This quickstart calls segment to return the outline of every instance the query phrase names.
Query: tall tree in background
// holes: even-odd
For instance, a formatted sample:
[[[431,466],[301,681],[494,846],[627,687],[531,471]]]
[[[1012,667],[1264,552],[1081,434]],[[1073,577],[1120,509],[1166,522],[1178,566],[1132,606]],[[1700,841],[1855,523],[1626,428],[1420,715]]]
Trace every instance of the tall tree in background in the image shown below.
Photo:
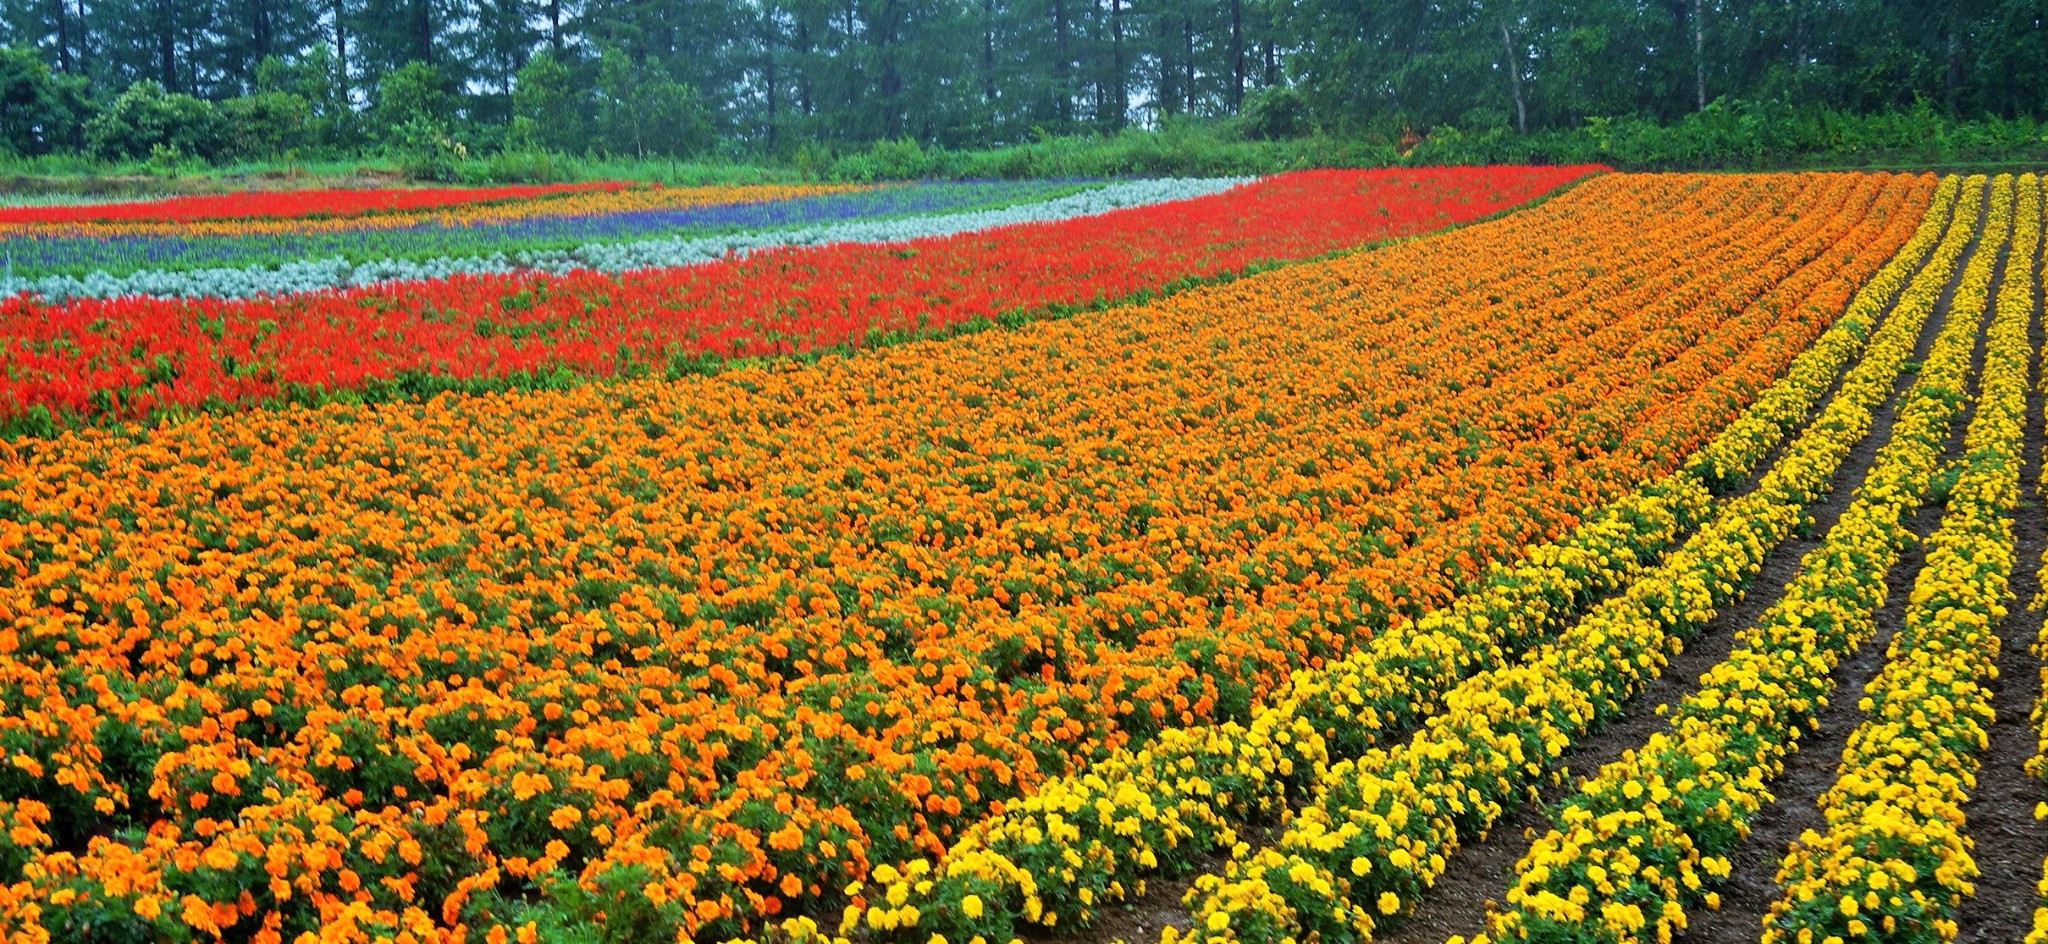
[[[258,64],[272,58],[295,67],[316,60],[332,78],[320,100],[366,109],[395,70],[422,62],[453,97],[452,128],[504,124],[516,113],[518,75],[538,51],[546,50],[590,115],[598,109],[607,51],[616,51],[611,77],[706,118],[713,137],[740,151],[856,146],[901,138],[950,147],[1010,143],[1042,133],[1114,132],[1132,123],[1239,115],[1262,88],[1286,84],[1292,107],[1332,132],[1396,139],[1404,127],[1537,132],[1607,115],[1676,121],[1723,100],[1789,109],[1875,110],[1929,108],[1959,116],[2041,117],[2048,111],[2048,9],[2037,0],[1177,0],[0,0],[0,45],[26,50],[103,102],[143,79],[172,92],[224,101],[259,90]],[[631,149],[680,136],[638,136]],[[247,105],[247,114],[291,114]],[[302,94],[316,118],[325,106]]]

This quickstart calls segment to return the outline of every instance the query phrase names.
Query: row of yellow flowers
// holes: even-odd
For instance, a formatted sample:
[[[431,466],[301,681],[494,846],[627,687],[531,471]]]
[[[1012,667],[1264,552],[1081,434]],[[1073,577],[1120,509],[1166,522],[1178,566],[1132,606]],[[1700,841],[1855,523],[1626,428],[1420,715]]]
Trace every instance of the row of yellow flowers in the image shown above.
[[[2032,653],[2044,663],[2038,671],[2042,688],[2032,708],[2030,719],[2037,732],[2038,752],[2026,764],[2025,769],[2029,776],[2048,787],[2048,627],[2044,627],[2032,646]],[[2043,862],[2043,879],[2037,885],[2038,903],[2034,912],[2032,925],[2024,944],[2048,944],[2048,861]],[[2040,610],[2048,606],[2048,590],[2043,590],[2029,604],[2031,609]],[[2048,488],[2048,463],[2044,463],[2037,487]],[[2048,802],[2043,802],[2035,808],[2035,818],[2048,818]],[[2019,290],[2009,282],[2001,290],[2001,306],[2006,292]],[[2048,392],[2048,372],[2044,372],[2039,381],[2044,392]],[[2048,567],[2048,553],[2044,553],[2042,566]],[[2044,406],[2044,415],[2048,415],[2048,406]]]
[[[1533,549],[1520,564],[1492,570],[1475,591],[1411,624],[1396,624],[1345,660],[1298,674],[1245,725],[1232,723],[1167,730],[1141,751],[1119,750],[1083,775],[1057,778],[966,834],[935,867],[925,860],[876,871],[877,886],[844,911],[838,933],[923,940],[929,934],[1006,936],[1020,920],[1051,926],[1088,921],[1100,905],[1143,892],[1147,877],[1184,871],[1200,854],[1234,845],[1243,824],[1279,816],[1333,757],[1350,757],[1413,729],[1462,678],[1495,667],[1569,623],[1587,604],[1627,582],[1706,517],[1713,505],[1705,482],[1743,479],[1809,411],[1868,337],[1875,317],[1910,265],[1895,261],[1850,305],[1850,310],[1681,473],[1660,478],[1596,514],[1566,539]],[[1938,240],[1941,225],[1903,216],[1876,225],[1902,233],[1921,224],[1898,256],[1919,260]],[[1813,291],[1813,277],[1803,272],[1785,281],[1794,304],[1843,304]]]
[[[1376,923],[1401,914],[1434,881],[1461,840],[1488,830],[1508,804],[1534,790],[1572,741],[1600,720],[1613,717],[1691,636],[1740,595],[1769,550],[1803,524],[1805,506],[1825,491],[1847,451],[1869,431],[1874,408],[1888,396],[1926,312],[1908,309],[1889,319],[1833,401],[1751,491],[1727,502],[1713,520],[1662,564],[1520,664],[1475,675],[1449,696],[1446,707],[1410,743],[1331,766],[1318,777],[1317,794],[1271,847],[1254,852],[1242,846],[1220,876],[1202,877],[1191,894],[1197,941],[1278,941],[1314,936],[1326,941],[1370,939]]]
[[[2038,753],[2027,761],[2025,769],[2029,776],[2048,787],[2048,627],[2044,627],[2032,646],[2032,653],[2044,662],[2038,674],[2042,687],[2032,708],[2030,719],[2037,732]],[[2039,899],[2025,944],[2048,944],[2048,860],[2043,861],[2043,876],[2036,888]],[[2048,590],[2043,590],[2029,604],[2030,608],[2040,610],[2048,606]],[[2048,818],[2048,801],[2036,805],[2035,818]],[[2036,487],[2048,488],[2048,463],[2045,463]],[[2048,392],[2048,372],[2044,372],[2039,381],[2044,392]],[[2048,553],[2044,553],[2042,566],[2048,567]],[[2048,406],[2044,406],[2044,414],[2048,414]]]
[[[1981,305],[1958,304],[1938,347],[1902,406],[1889,442],[1880,450],[1857,495],[1772,608],[1739,635],[1736,651],[1706,674],[1698,691],[1675,706],[1668,729],[1589,779],[1553,813],[1553,827],[1521,862],[1504,911],[1491,917],[1490,932],[1497,940],[1667,941],[1687,924],[1686,907],[1718,901],[1710,884],[1728,869],[1727,855],[1747,836],[1750,820],[1772,798],[1766,787],[1832,690],[1832,669],[1874,632],[1889,573],[1910,535],[1902,519],[1928,497],[1950,435],[1954,391],[1966,383]],[[1958,216],[1943,247],[1950,264],[1930,266],[1917,277],[1899,303],[1929,310],[1948,279],[1954,258],[1976,227],[1975,213]],[[2024,371],[1999,377],[2017,390],[1988,386],[1979,422],[2024,401]],[[2007,345],[1993,352],[1993,364],[2026,357],[2024,319],[2016,336],[2009,330],[1993,339]],[[1972,269],[1997,254],[1989,242]],[[1994,217],[1994,230],[2011,222]]]
[[[1932,537],[1903,622],[1888,647],[1886,664],[1859,704],[1867,716],[1850,735],[1834,785],[1819,798],[1827,832],[1805,832],[1784,857],[1778,876],[1786,891],[1765,919],[1763,942],[1947,941],[1956,937],[1955,908],[1972,890],[1976,868],[1965,836],[1963,810],[1993,715],[1990,699],[2014,553],[2011,514],[2018,499],[2033,293],[2030,283],[2024,290],[2001,294],[1990,332],[1978,411],[1969,428],[1943,525]],[[2023,184],[2007,279],[2031,280],[2032,261],[2040,241],[2040,189],[2031,176]],[[1970,266],[1957,296],[1976,304],[1990,292],[1990,251]],[[1996,212],[2009,212],[2015,200],[2007,177],[1994,192]],[[1984,243],[1995,247],[2009,231],[1994,224]]]

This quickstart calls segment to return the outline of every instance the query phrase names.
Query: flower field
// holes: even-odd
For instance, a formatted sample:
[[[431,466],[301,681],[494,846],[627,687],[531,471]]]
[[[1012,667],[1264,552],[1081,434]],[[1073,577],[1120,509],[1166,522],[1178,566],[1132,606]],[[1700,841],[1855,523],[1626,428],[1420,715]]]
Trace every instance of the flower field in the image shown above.
[[[2042,180],[2034,175],[1619,173],[1591,166],[1300,171],[1256,180],[1059,181],[834,188],[563,188],[246,196],[7,211],[5,240],[38,266],[0,308],[0,929],[9,941],[1133,941],[1860,942],[2047,937],[2047,751],[2040,615],[2016,604],[2043,565]],[[357,236],[371,249],[304,285],[276,272]],[[43,292],[54,280],[166,291]]]
[[[1190,199],[1124,207],[1086,206],[1081,214],[879,243],[838,238],[823,245],[780,247],[739,257],[725,251],[697,265],[639,268],[620,274],[579,267],[560,275],[531,272],[407,280],[350,291],[270,295],[245,300],[120,298],[53,302],[25,293],[0,303],[0,347],[10,367],[0,386],[0,416],[37,416],[145,415],[153,410],[284,397],[313,400],[379,383],[488,381],[565,369],[588,373],[688,373],[707,360],[858,346],[880,336],[930,331],[1057,306],[1085,306],[1168,285],[1475,218],[1532,198],[1586,172],[1586,167],[1492,172],[1302,172]],[[1187,194],[1181,181],[1145,193],[1151,201]]]

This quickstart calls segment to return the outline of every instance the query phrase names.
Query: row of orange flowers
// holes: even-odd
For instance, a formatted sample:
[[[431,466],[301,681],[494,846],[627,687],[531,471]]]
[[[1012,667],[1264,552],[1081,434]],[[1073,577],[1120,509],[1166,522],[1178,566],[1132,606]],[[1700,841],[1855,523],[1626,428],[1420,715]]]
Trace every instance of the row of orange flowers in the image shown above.
[[[871,863],[930,853],[1009,798],[1167,725],[1243,717],[1294,668],[1317,664],[1447,598],[1456,586],[1672,465],[1712,435],[1814,337],[1912,227],[1868,224],[1925,206],[1925,177],[1601,177],[1526,213],[1429,239],[1187,293],[1159,303],[820,363],[498,397],[244,413],[134,434],[79,430],[0,459],[0,713],[0,800],[48,812],[8,868],[5,915],[74,936],[363,930],[414,938],[501,921],[602,922],[633,937],[730,933],[794,911],[835,914]]]

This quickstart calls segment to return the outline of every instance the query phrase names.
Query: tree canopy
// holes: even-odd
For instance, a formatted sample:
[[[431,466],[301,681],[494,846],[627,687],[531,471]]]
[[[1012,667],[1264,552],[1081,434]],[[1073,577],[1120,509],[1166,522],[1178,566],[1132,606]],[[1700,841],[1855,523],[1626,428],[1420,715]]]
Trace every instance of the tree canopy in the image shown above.
[[[1961,117],[2048,117],[2048,11],[2036,0],[909,0],[0,0],[0,41],[17,50],[0,61],[0,125],[15,151],[79,144],[126,153],[162,145],[205,150],[172,129],[193,121],[193,101],[238,101],[222,127],[257,143],[346,147],[397,134],[410,121],[480,129],[549,148],[630,154],[781,153],[815,142],[858,145],[899,138],[956,149],[1170,122],[1182,116],[1243,116],[1257,134],[1395,132],[1405,127],[1524,131],[1579,126],[1594,115],[1668,121],[1725,99],[1864,113],[1918,106]],[[60,128],[89,99],[124,117],[69,143]]]

